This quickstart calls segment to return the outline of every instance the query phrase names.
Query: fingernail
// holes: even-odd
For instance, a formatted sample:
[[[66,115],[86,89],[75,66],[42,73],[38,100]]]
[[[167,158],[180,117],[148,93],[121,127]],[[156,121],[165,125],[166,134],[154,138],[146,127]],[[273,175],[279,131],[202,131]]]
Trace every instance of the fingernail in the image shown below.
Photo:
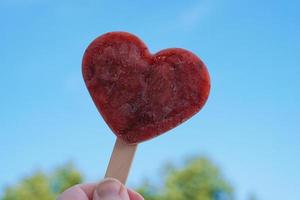
[[[117,180],[112,178],[108,178],[100,182],[96,188],[96,192],[99,198],[113,197],[118,196],[119,196],[120,191],[122,187],[122,184]]]

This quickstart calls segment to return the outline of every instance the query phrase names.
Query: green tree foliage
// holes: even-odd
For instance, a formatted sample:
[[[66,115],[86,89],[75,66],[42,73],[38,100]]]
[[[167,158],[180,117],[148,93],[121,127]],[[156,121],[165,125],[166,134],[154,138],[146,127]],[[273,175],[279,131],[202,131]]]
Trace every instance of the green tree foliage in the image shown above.
[[[7,187],[4,191],[4,194],[1,200],[52,200],[56,198],[61,192],[73,185],[80,183],[83,179],[79,172],[77,171],[71,163],[68,163],[56,169],[53,173],[48,176],[41,172],[36,172],[32,175],[23,179],[17,185]]]
[[[171,163],[167,164],[163,173],[163,179],[160,184],[155,186],[149,181],[145,181],[145,183],[136,190],[142,194],[146,200],[233,200],[233,189],[226,179],[222,175],[216,165],[206,158],[202,157],[194,157],[194,158],[187,160],[182,166],[178,167]],[[0,200],[53,200],[62,192],[66,189],[76,184],[80,183],[83,179],[82,175],[77,171],[71,163],[68,163],[56,169],[49,175],[39,172],[34,173],[32,176],[24,178],[16,185],[8,187],[4,190],[3,196]],[[248,199],[251,200],[257,199],[251,194]]]
[[[46,175],[40,172],[36,172],[30,177],[24,178],[20,183],[15,186],[11,187],[8,187],[5,191],[4,197],[1,199],[6,200],[23,200],[27,199],[34,200],[53,200],[54,198],[54,193],[51,191],[48,178]]]
[[[164,200],[160,197],[162,196],[158,193],[158,189],[152,185],[147,181],[145,181],[140,187],[136,189],[144,198],[146,200],[161,200],[159,199]]]
[[[75,168],[72,163],[68,163],[60,167],[55,170],[50,181],[52,190],[55,194],[59,194],[64,191],[68,188],[72,186],[82,182],[83,180],[83,178],[79,171],[75,169]]]
[[[197,158],[189,159],[184,166],[179,168],[173,167],[168,167],[168,170],[166,170],[164,185],[159,189],[152,186],[148,183],[139,188],[138,191],[148,200],[214,200],[229,200],[233,199],[233,189],[230,185],[222,176],[220,172],[216,166],[212,162],[205,158],[199,157]]]

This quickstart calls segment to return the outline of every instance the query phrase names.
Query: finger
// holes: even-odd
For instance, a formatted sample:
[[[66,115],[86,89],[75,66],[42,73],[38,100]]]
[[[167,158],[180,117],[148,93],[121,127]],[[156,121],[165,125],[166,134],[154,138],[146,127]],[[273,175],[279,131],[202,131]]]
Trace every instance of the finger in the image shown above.
[[[117,180],[112,178],[107,178],[100,182],[96,187],[95,192],[94,190],[93,200],[130,200],[128,194],[127,190],[123,184]]]
[[[141,196],[143,195],[141,195],[135,191],[129,188],[127,189],[130,200],[143,200],[145,199]]]
[[[94,191],[97,185],[97,183],[89,183],[85,184],[79,184],[78,186],[84,191],[88,198],[88,199],[92,199]]]
[[[74,186],[68,189],[60,195],[57,199],[58,200],[89,200],[88,196],[87,195],[82,189],[82,188],[77,185]]]

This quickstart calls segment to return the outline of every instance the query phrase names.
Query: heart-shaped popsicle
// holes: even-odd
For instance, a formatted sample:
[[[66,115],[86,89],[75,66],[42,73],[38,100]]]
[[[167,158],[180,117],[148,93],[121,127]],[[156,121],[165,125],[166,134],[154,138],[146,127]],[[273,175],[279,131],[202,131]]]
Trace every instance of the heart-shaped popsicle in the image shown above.
[[[172,48],[163,50],[155,54],[151,54],[145,44],[137,37],[129,33],[123,32],[109,32],[97,38],[89,45],[84,54],[82,68],[84,80],[91,96],[96,106],[106,122],[118,138],[129,144],[139,143],[159,135],[175,127],[189,118],[199,111],[205,103],[208,97],[210,89],[210,81],[208,72],[203,62],[195,55],[189,51],[178,48]]]
[[[133,35],[125,32],[112,32],[103,35],[97,38],[89,45],[84,54],[82,66],[83,76],[87,87],[96,106],[106,122],[116,135],[117,139],[105,176],[117,178],[124,184],[127,178],[137,145],[137,143],[150,139],[163,133],[173,128],[189,118],[199,111],[205,103],[208,97],[210,88],[210,83],[208,71],[202,61],[195,55],[187,50],[176,48],[163,50],[155,54],[151,54],[144,43],[140,39]]]

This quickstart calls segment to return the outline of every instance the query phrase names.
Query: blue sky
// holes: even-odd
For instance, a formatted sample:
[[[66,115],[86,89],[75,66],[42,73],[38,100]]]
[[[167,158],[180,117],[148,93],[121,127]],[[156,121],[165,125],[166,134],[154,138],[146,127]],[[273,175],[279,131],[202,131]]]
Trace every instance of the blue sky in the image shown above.
[[[80,170],[84,172],[88,180],[96,180],[102,177],[108,162],[115,138],[98,113],[89,96],[81,77],[81,61],[84,50],[93,39],[102,33],[118,30],[132,32],[144,40],[152,52],[169,47],[180,47],[188,49],[199,55],[207,65],[211,75],[212,83],[211,95],[204,109],[190,120],[164,135],[150,141],[140,144],[128,182],[132,186],[137,185],[146,177],[157,181],[160,166],[166,161],[180,162],[186,156],[198,154],[207,155],[221,167],[225,177],[229,179],[236,189],[237,199],[244,199],[250,193],[254,192],[262,200],[299,199],[300,170],[300,90],[300,22],[299,1],[218,0],[180,1],[107,1],[9,0],[1,0],[0,5],[0,89],[1,93],[0,106],[0,187],[14,182],[37,169],[49,170],[69,160],[73,160]]]

